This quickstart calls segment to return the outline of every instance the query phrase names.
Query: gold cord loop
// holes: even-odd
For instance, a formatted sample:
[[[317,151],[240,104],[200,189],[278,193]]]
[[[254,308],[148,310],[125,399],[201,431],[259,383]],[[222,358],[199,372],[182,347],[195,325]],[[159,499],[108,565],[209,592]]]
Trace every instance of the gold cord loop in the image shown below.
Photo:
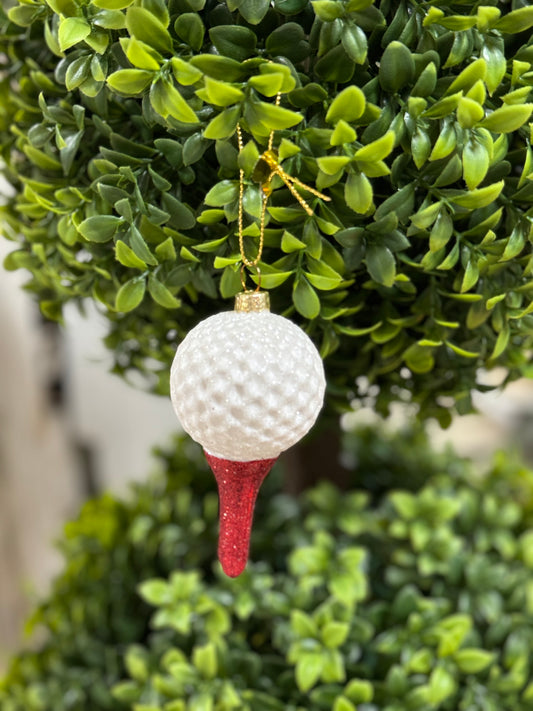
[[[273,148],[274,130],[271,130],[269,137],[267,150],[261,154],[258,163],[262,161],[269,171],[266,179],[261,181],[260,185],[262,197],[260,220],[260,230],[258,250],[254,259],[249,259],[246,255],[244,245],[243,225],[244,221],[244,169],[239,170],[238,230],[239,246],[242,265],[240,275],[241,283],[244,291],[246,291],[246,267],[256,269],[257,277],[257,286],[255,291],[259,290],[261,282],[261,273],[258,265],[261,259],[264,245],[266,214],[268,199],[272,192],[272,181],[275,176],[279,177],[309,216],[313,215],[313,211],[296,189],[295,185],[323,200],[330,201],[329,197],[324,195],[315,189],[307,185],[298,179],[291,176],[281,167],[276,153]],[[243,149],[243,142],[241,126],[237,123],[237,135],[239,154]],[[279,106],[281,99],[281,92],[277,93],[274,105]]]

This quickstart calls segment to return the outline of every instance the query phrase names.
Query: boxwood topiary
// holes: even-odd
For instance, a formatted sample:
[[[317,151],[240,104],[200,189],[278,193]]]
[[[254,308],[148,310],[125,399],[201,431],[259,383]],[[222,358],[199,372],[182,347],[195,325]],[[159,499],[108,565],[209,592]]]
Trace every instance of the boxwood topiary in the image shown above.
[[[127,709],[134,711],[320,710],[357,711],[465,711],[475,709],[525,711],[533,707],[533,671],[530,652],[533,641],[533,534],[531,510],[532,472],[500,456],[484,478],[474,474],[472,465],[450,453],[434,456],[420,433],[381,434],[369,429],[346,437],[345,455],[360,462],[352,481],[370,480],[375,457],[399,475],[372,505],[369,492],[356,488],[344,494],[325,482],[297,500],[275,493],[282,465],[268,478],[258,504],[252,563],[242,577],[232,580],[223,576],[211,558],[216,536],[216,497],[199,447],[178,439],[174,450],[160,452],[163,473],[136,487],[127,503],[106,496],[86,505],[77,521],[68,524],[61,545],[67,562],[49,597],[33,617],[32,627],[44,626],[47,636],[34,650],[16,656],[0,688],[1,711],[97,711]],[[426,465],[427,480],[407,489],[415,442]]]
[[[524,0],[501,3],[428,3],[361,0],[227,0],[22,0],[0,19],[0,140],[4,175],[16,190],[3,209],[4,233],[19,246],[6,260],[7,269],[28,268],[33,275],[27,287],[37,295],[45,315],[59,319],[63,303],[93,297],[110,319],[109,343],[119,373],[136,369],[148,374],[156,391],[167,392],[168,368],[177,342],[203,316],[217,310],[240,288],[236,233],[238,168],[245,169],[248,250],[254,250],[260,193],[250,174],[272,128],[284,169],[328,193],[332,203],[312,201],[315,216],[307,217],[280,183],[271,201],[262,274],[276,311],[286,313],[306,328],[326,359],[330,385],[328,403],[342,407],[360,393],[354,383],[361,372],[380,387],[376,407],[384,413],[390,401],[402,396],[418,404],[422,416],[436,415],[446,425],[452,401],[461,412],[467,411],[479,366],[505,365],[510,379],[530,371],[526,354],[532,343],[531,286],[532,185],[531,114],[533,8]],[[246,146],[238,156],[235,133],[237,121],[246,129]],[[281,107],[272,105],[277,91],[282,93]]]

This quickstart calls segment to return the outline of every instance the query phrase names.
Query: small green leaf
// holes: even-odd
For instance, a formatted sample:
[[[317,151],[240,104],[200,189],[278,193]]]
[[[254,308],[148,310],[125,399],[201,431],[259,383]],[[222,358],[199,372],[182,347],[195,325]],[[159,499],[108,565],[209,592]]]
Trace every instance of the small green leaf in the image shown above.
[[[128,59],[133,66],[140,69],[155,71],[159,70],[162,59],[161,55],[156,51],[145,43],[138,40],[134,37],[129,38],[121,38],[120,43]]]
[[[414,59],[409,50],[405,45],[398,41],[392,41],[387,46],[381,57],[379,72],[379,81],[384,91],[393,94],[397,93],[402,88],[413,80],[415,70]]]
[[[206,76],[204,88],[196,92],[199,96],[208,102],[217,106],[226,107],[236,103],[241,102],[244,98],[244,93],[239,89],[226,82],[220,81]]]
[[[198,51],[202,46],[204,38],[205,28],[202,20],[199,14],[194,12],[186,12],[179,15],[176,20],[174,26],[177,35],[194,50]]]
[[[395,135],[393,131],[389,131],[378,139],[360,148],[354,155],[354,161],[375,162],[380,161],[387,157],[393,149],[395,141]]]
[[[117,227],[121,224],[122,219],[118,217],[110,215],[96,215],[86,219],[79,224],[78,230],[84,238],[90,241],[102,243],[111,240],[116,231]]]
[[[482,188],[478,188],[469,192],[469,193],[452,197],[451,200],[458,205],[472,210],[487,206],[496,200],[500,194],[504,186],[504,181],[502,180],[498,182]]]
[[[533,26],[533,6],[526,6],[509,12],[496,22],[495,27],[500,32],[512,34],[517,34],[526,30]]]
[[[147,266],[143,260],[139,259],[132,249],[121,240],[118,240],[115,246],[115,251],[117,260],[126,267],[136,268],[144,270]]]
[[[223,111],[210,121],[204,131],[204,137],[208,139],[223,139],[228,138],[234,134],[240,117],[241,110],[239,106],[234,106]]]
[[[132,249],[139,259],[150,265],[154,266],[159,263],[149,249],[141,233],[135,225],[132,224],[128,232],[130,244]]]
[[[306,318],[313,319],[319,315],[320,311],[320,300],[314,289],[309,283],[305,277],[301,277],[295,281],[293,292],[293,302],[298,312]],[[311,686],[315,683],[313,682]]]
[[[305,652],[300,655],[296,665],[296,669],[295,673],[297,685],[300,691],[304,693],[310,690],[320,678],[324,665],[324,661],[322,655],[318,652]]]
[[[209,31],[209,36],[213,44],[220,54],[230,57],[238,61],[243,61],[249,57],[254,53],[257,41],[256,34],[248,28],[242,26],[225,24],[217,27],[212,27]]]
[[[154,72],[138,69],[125,69],[119,70],[108,76],[107,81],[108,85],[114,90],[127,95],[132,96],[141,94],[151,83],[154,76]]]
[[[372,206],[373,202],[373,192],[371,183],[363,173],[350,173],[347,178],[346,182],[344,195],[346,203],[351,209],[360,214],[366,214]]]
[[[115,305],[116,310],[120,312],[129,312],[136,308],[142,301],[145,293],[146,281],[144,277],[139,276],[131,279],[121,286],[116,296]]]
[[[198,669],[204,679],[212,679],[216,677],[218,668],[218,664],[216,648],[214,644],[211,642],[201,646],[196,646],[193,650],[192,658],[194,666]]]
[[[325,156],[317,159],[318,167],[327,175],[333,175],[344,168],[350,161],[350,157],[346,156]]]
[[[396,272],[396,264],[394,256],[389,248],[375,243],[370,243],[366,245],[365,256],[365,262],[370,276],[377,282],[386,286],[391,287],[394,283]]]
[[[178,308],[180,305],[180,300],[173,296],[167,287],[152,273],[148,276],[148,290],[154,301],[165,308],[169,309]]]
[[[154,606],[161,606],[172,601],[172,596],[171,589],[168,582],[164,579],[154,578],[141,583],[138,588],[140,596],[148,603]]]
[[[222,207],[237,199],[238,195],[238,185],[233,181],[227,180],[223,180],[212,187],[208,192],[204,199],[204,202],[211,207]]]
[[[339,647],[344,643],[348,635],[350,628],[350,623],[330,621],[321,629],[321,635],[325,646],[332,649]]]
[[[330,105],[326,115],[326,121],[330,123],[336,123],[341,120],[348,122],[353,121],[361,117],[364,111],[366,102],[365,96],[359,87],[351,85],[337,94]]]
[[[126,23],[129,34],[147,45],[160,52],[169,53],[172,51],[172,39],[165,25],[147,9],[137,6],[130,6],[127,11],[126,16]]]
[[[485,145],[472,138],[464,146],[462,155],[463,173],[463,177],[469,190],[474,190],[485,177],[489,168],[490,160],[489,153]]]
[[[63,17],[60,22],[58,34],[59,44],[61,51],[64,51],[84,40],[91,32],[91,28],[85,19],[78,17]]]
[[[171,64],[174,76],[178,83],[184,86],[189,86],[194,84],[202,78],[202,72],[190,63],[178,57],[172,57]]]
[[[172,82],[165,78],[161,78],[152,84],[150,92],[150,102],[155,111],[165,118],[169,115],[181,122],[186,123],[198,123],[198,118]]]
[[[521,105],[505,105],[494,111],[490,114],[481,122],[480,126],[496,133],[507,133],[515,131],[523,125],[530,117],[533,110],[533,104],[523,104]]]
[[[254,108],[260,120],[272,130],[280,130],[289,128],[301,122],[303,118],[301,114],[295,112],[280,106],[263,102],[259,102]]]
[[[269,0],[241,0],[238,5],[238,11],[247,23],[254,25],[258,25],[264,18],[270,6]]]
[[[454,656],[455,661],[460,670],[466,674],[476,674],[482,671],[494,661],[494,653],[482,649],[472,648],[465,648],[457,651]]]

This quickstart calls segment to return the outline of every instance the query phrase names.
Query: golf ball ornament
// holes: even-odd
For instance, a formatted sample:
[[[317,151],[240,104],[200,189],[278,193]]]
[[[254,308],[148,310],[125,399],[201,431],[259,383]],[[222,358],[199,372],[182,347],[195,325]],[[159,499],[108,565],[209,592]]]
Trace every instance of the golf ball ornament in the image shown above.
[[[184,430],[203,447],[219,486],[220,514],[219,556],[225,572],[233,577],[239,574],[246,564],[254,503],[260,484],[281,452],[295,444],[311,429],[322,407],[325,388],[324,368],[318,351],[307,335],[291,321],[268,311],[268,294],[263,292],[246,292],[237,296],[235,310],[216,314],[199,323],[186,337],[177,350],[171,370],[171,397],[174,408]]]

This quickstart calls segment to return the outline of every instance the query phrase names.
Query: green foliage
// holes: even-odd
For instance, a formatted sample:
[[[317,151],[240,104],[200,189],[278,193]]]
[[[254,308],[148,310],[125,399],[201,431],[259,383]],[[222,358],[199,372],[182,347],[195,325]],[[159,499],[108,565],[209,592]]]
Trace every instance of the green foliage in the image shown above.
[[[47,633],[36,650],[15,657],[0,687],[2,711],[199,710],[295,711],[302,708],[330,711],[460,710],[474,708],[528,710],[532,705],[533,671],[530,650],[533,643],[533,473],[501,455],[483,478],[470,465],[450,453],[434,455],[421,432],[403,432],[390,436],[373,428],[346,436],[343,459],[357,462],[352,482],[370,482],[377,471],[373,499],[362,488],[341,492],[324,482],[297,501],[277,493],[282,461],[267,479],[258,503],[250,564],[240,579],[226,579],[215,562],[217,502],[212,479],[199,448],[189,441],[177,440],[175,450],[158,452],[163,471],[146,484],[136,485],[128,502],[118,502],[107,496],[85,505],[78,520],[68,524],[61,545],[67,563],[50,596],[34,614],[30,627]]]
[[[531,312],[533,209],[531,127],[533,71],[532,9],[521,0],[505,3],[426,3],[361,0],[209,0],[22,0],[0,19],[0,141],[4,175],[17,191],[2,209],[5,235],[17,245],[5,262],[8,269],[26,268],[33,274],[28,286],[49,316],[60,318],[63,303],[93,297],[110,319],[109,347],[114,353],[116,371],[141,370],[157,392],[168,392],[168,368],[177,344],[200,319],[218,309],[239,290],[237,224],[238,170],[244,168],[247,253],[251,253],[258,234],[258,191],[253,168],[273,129],[285,171],[327,193],[330,204],[307,195],[315,213],[308,217],[281,182],[276,183],[268,212],[262,286],[270,290],[274,309],[300,323],[320,347],[329,374],[329,407],[346,408],[357,376],[363,373],[381,390],[375,406],[382,413],[405,391],[425,417],[435,416],[446,425],[451,407],[466,413],[479,367],[505,366],[511,379],[530,372],[527,354],[533,345]],[[239,157],[235,132],[239,122],[246,133],[246,147]]]

